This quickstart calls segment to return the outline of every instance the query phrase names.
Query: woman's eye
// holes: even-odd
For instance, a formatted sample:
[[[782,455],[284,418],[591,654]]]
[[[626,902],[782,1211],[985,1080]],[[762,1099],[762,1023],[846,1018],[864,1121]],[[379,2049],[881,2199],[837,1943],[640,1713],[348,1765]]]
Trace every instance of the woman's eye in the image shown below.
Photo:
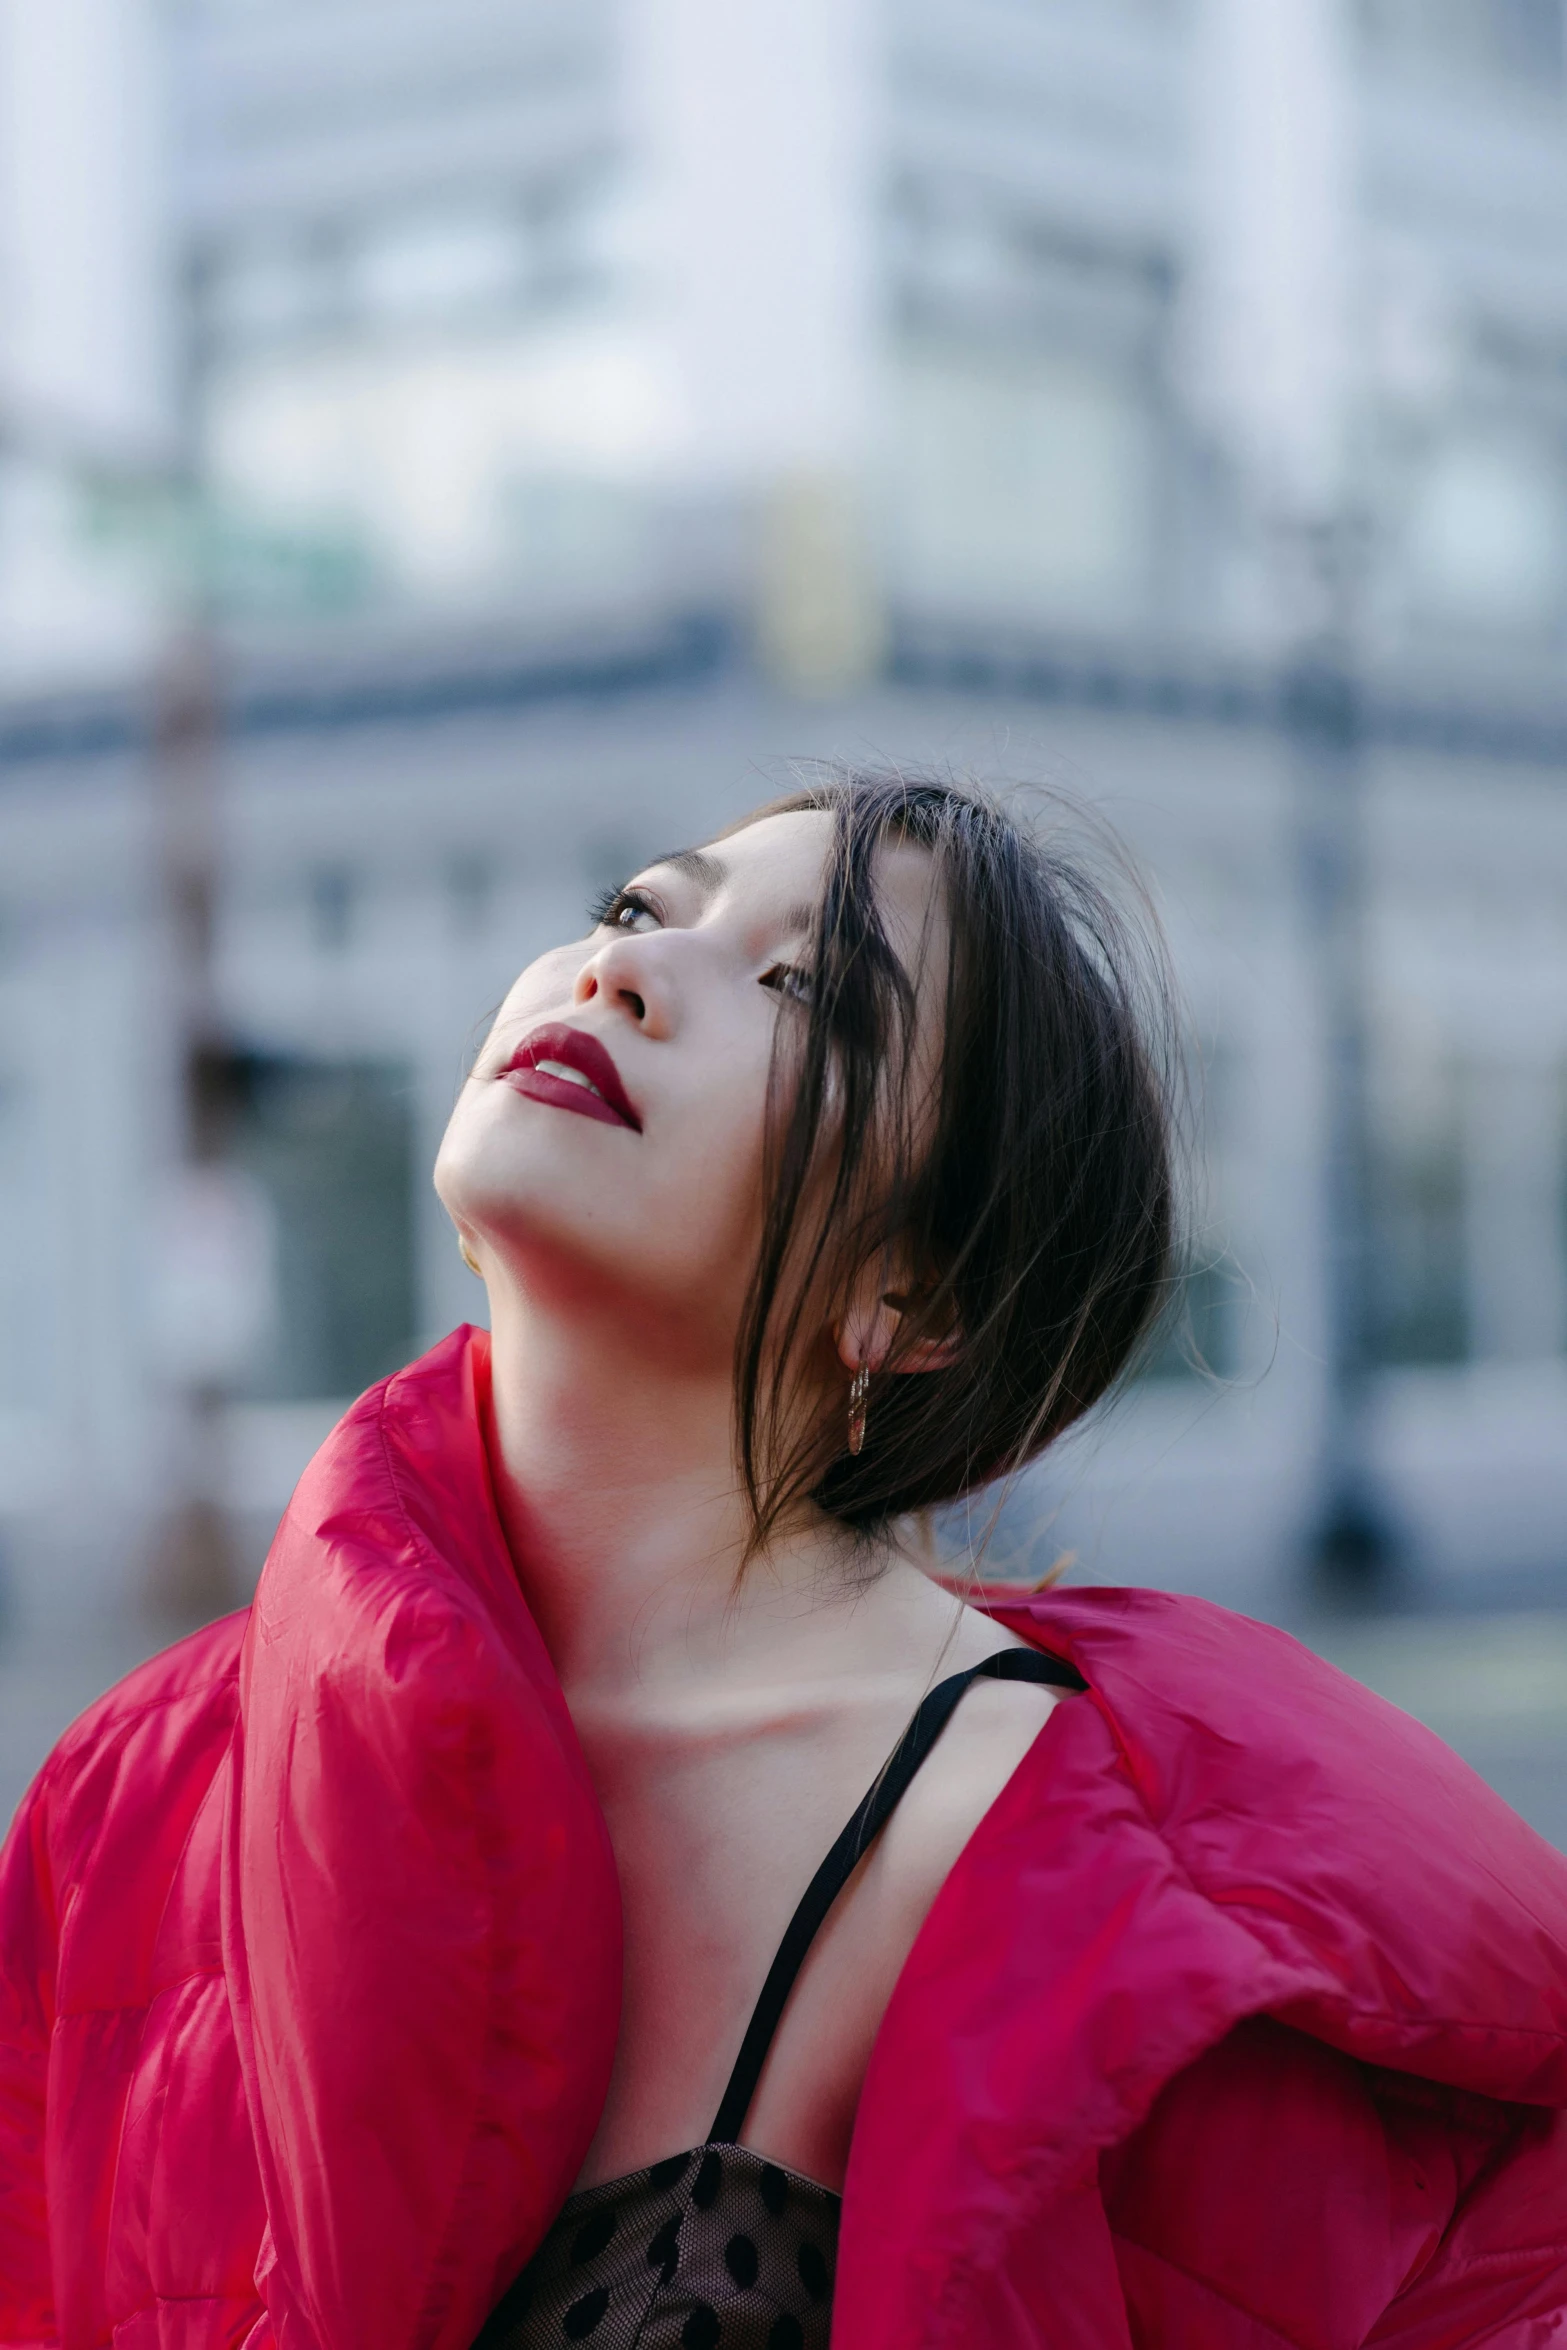
[[[814,998],[814,986],[811,973],[801,967],[777,962],[761,974],[760,983],[791,1000],[808,1007]]]
[[[623,888],[605,892],[591,909],[595,927],[607,927],[630,933],[640,932],[644,927],[658,927],[659,917],[656,909],[644,894],[633,888]]]

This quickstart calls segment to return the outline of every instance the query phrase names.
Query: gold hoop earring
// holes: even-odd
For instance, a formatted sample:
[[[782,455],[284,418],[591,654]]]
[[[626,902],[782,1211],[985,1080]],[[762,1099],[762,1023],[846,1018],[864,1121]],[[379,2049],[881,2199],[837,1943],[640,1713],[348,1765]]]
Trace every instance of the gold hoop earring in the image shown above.
[[[460,1255],[464,1263],[473,1274],[482,1278],[482,1270],[465,1237],[459,1233],[457,1240]]]
[[[858,1456],[862,1451],[865,1439],[871,1369],[863,1363],[855,1372],[849,1392],[848,1421],[848,1450],[851,1455]]]

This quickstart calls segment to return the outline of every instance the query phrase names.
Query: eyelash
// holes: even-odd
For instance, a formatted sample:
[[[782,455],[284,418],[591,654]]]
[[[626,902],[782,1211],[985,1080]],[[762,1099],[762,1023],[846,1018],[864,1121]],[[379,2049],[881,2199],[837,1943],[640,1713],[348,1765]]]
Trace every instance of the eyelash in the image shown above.
[[[811,974],[801,967],[782,963],[771,965],[761,976],[758,983],[771,989],[785,999],[808,1010],[814,998],[814,987]]]
[[[651,914],[657,919],[657,909],[646,895],[633,887],[612,886],[599,893],[590,904],[589,913],[594,927],[619,927],[618,917],[624,910],[633,909]]]
[[[611,887],[599,893],[590,904],[589,913],[594,927],[620,928],[620,916],[627,911],[645,912],[660,920],[658,911],[646,894],[633,886]],[[814,992],[811,974],[801,967],[780,962],[770,966],[759,977],[759,983],[804,1008],[809,1008]]]

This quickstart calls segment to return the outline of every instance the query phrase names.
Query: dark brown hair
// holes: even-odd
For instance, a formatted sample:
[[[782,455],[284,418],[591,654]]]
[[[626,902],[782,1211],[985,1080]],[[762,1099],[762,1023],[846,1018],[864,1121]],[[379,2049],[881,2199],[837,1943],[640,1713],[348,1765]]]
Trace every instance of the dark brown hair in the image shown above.
[[[1065,840],[1066,824],[1025,828],[996,797],[932,776],[832,770],[752,815],[818,810],[833,818],[833,841],[814,931],[811,1000],[797,1021],[781,1020],[774,1059],[764,1230],[736,1355],[739,1466],[753,1513],[752,1555],[807,1497],[863,1540],[904,1514],[954,1500],[1028,1462],[1102,1397],[1157,1324],[1172,1287],[1175,1241],[1173,1000],[1155,925],[1124,912]],[[858,1457],[847,1450],[846,1396],[823,1418],[809,1300],[840,1308],[863,1265],[896,1258],[918,1270],[891,1359],[871,1380],[866,1440]],[[874,886],[875,851],[891,840],[928,850],[949,938],[935,1099],[921,1102],[915,1051],[916,974],[906,972],[885,936]],[[955,1338],[954,1359],[939,1369],[899,1376],[899,1354],[924,1335]],[[1110,838],[1078,811],[1071,828],[1081,842]]]

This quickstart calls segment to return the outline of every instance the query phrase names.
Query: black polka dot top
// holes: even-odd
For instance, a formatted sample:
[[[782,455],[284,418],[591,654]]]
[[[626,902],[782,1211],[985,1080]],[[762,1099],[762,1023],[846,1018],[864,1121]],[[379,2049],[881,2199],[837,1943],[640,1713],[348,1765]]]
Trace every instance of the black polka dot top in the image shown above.
[[[474,2350],[557,2350],[560,2344],[587,2342],[599,2350],[828,2350],[841,2199],[829,2190],[737,2143],[788,1994],[815,1934],[857,1862],[896,1806],[970,1683],[978,1676],[1049,1683],[1079,1691],[1086,1685],[1072,1667],[1040,1651],[1009,1649],[938,1685],[925,1699],[892,1756],[805,1892],[769,1972],[712,2129],[703,2145],[572,2196],[478,2337]]]

